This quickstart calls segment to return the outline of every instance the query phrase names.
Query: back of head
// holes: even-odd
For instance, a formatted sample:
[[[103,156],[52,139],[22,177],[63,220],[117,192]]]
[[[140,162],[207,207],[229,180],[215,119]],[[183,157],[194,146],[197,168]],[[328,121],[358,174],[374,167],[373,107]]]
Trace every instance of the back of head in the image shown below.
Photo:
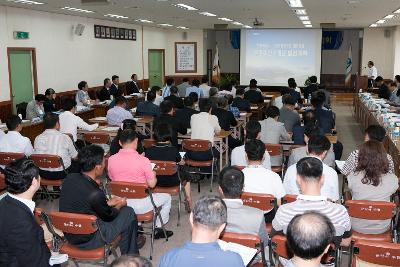
[[[192,98],[193,102],[195,103],[199,101],[199,95],[195,92],[191,92],[190,94],[189,92],[189,97]]]
[[[200,98],[199,104],[199,108],[201,112],[208,112],[210,111],[212,107],[212,104],[210,100],[211,99],[203,98],[201,100]]]
[[[189,79],[186,77],[185,76],[182,80],[183,83],[188,82],[189,82]]]
[[[383,77],[382,76],[378,76],[375,80],[375,82],[382,82],[383,81]]]
[[[368,61],[368,65],[374,66],[374,62],[372,61]]]
[[[64,111],[70,111],[74,108],[75,108],[77,104],[75,99],[70,98],[66,98],[63,100],[62,107]]]
[[[297,87],[297,83],[293,80],[295,79],[291,80],[289,78],[288,83],[288,87],[294,89]]]
[[[266,150],[265,145],[262,141],[255,139],[251,139],[245,142],[245,150],[248,160],[253,161],[261,161],[263,158]]]
[[[246,130],[246,139],[256,139],[258,135],[261,131],[261,124],[256,120],[251,120],[247,122],[245,130]]]
[[[312,157],[307,157],[300,159],[296,164],[297,175],[300,176],[303,181],[308,182],[319,182],[321,179],[323,171],[323,166],[322,161],[316,158]]]
[[[45,114],[43,118],[44,128],[47,129],[54,129],[59,121],[59,117],[58,115],[51,112],[49,112]]]
[[[295,79],[293,78],[288,78],[288,86],[290,82],[295,82]]]
[[[214,196],[203,196],[194,203],[193,212],[193,221],[194,227],[200,227],[208,229],[211,231],[216,231],[220,227],[227,222],[227,210],[226,205],[220,197]]]
[[[147,94],[146,98],[148,102],[152,102],[154,101],[156,97],[156,93],[153,91],[151,90],[147,92]]]
[[[132,74],[131,77],[131,79],[135,79],[137,76],[137,74]]]
[[[17,160],[10,163],[4,170],[5,178],[5,182],[7,187],[7,191],[12,194],[20,194],[26,192],[30,188],[32,184],[32,180],[35,178],[39,178],[39,169],[35,165],[33,161],[26,158],[22,158]]]
[[[223,97],[227,100],[227,104],[230,105],[233,103],[233,96],[229,94],[227,94]]]
[[[296,256],[303,259],[308,260],[319,258],[333,241],[335,234],[335,229],[330,220],[326,216],[316,212],[309,211],[302,214],[296,215],[289,224],[287,230],[287,244],[294,254]]]
[[[122,123],[121,131],[122,130],[129,129],[136,130],[136,121],[132,119],[125,119]]]
[[[159,123],[161,124],[157,124],[154,130],[154,139],[158,142],[166,142],[171,141],[172,137],[172,130],[170,125],[166,123]]]
[[[172,86],[174,83],[174,79],[172,78],[168,78],[166,82],[166,83],[168,86]]]
[[[176,86],[172,86],[170,89],[170,93],[175,95],[176,94],[178,93],[178,88]]]
[[[207,76],[203,76],[202,79],[201,83],[202,82],[204,84],[208,83],[209,80]]]
[[[275,106],[271,106],[267,108],[266,113],[267,118],[274,118],[280,115],[280,113],[279,109]]]
[[[317,124],[308,123],[310,124],[305,124],[304,132],[304,136],[305,135],[309,138],[316,135],[321,135],[321,131]]]
[[[192,86],[199,87],[200,83],[201,82],[197,79],[194,79],[192,82]]]
[[[115,102],[115,103],[117,106],[121,106],[127,103],[127,101],[125,97],[121,95],[121,96],[116,97]]]
[[[400,75],[396,75],[395,78],[395,82],[400,83]]]
[[[82,81],[78,83],[78,89],[81,90],[84,88],[86,88],[84,87],[88,84],[87,83],[86,81]]]
[[[122,255],[122,256],[114,260],[110,266],[111,267],[151,267],[153,266],[151,262],[147,259],[143,257],[139,256],[127,255]]]
[[[378,125],[370,125],[365,131],[365,133],[368,137],[369,140],[375,140],[382,143],[386,135],[386,131],[382,126]]]
[[[290,89],[286,87],[282,87],[284,88],[281,88],[280,92],[281,96],[283,96],[290,93]]]
[[[328,138],[324,135],[318,134],[314,134],[316,135],[311,135],[307,145],[308,151],[310,154],[317,155],[321,155],[325,152],[329,150],[331,146],[331,144]]]
[[[164,100],[164,101],[160,103],[160,111],[162,114],[166,114],[170,113],[173,109],[174,106],[173,105],[172,101],[168,100]]]
[[[41,94],[38,94],[35,96],[35,100],[38,102],[43,102],[47,100],[45,99],[47,99],[45,95]]]
[[[313,83],[317,83],[317,77],[315,76],[311,76],[309,79],[310,82]]]
[[[257,88],[257,80],[253,79],[251,79],[249,85],[250,88],[252,89]]]
[[[97,165],[101,165],[103,163],[104,155],[104,150],[102,147],[95,145],[88,145],[90,146],[86,146],[79,151],[78,155],[78,159],[80,167],[82,172],[89,172],[93,170]]]
[[[236,95],[239,96],[240,96],[244,95],[245,91],[243,88],[238,88],[236,91]]]
[[[51,88],[47,88],[49,89],[46,89],[45,94],[45,96],[49,96],[50,95],[55,94],[55,90]]]
[[[305,126],[309,125],[310,124],[314,124],[314,125],[316,124],[316,120],[315,113],[313,110],[306,110],[308,111],[304,112],[303,117],[303,121]]]
[[[243,172],[239,169],[235,167],[231,166],[225,168],[220,172],[219,177],[219,185],[225,198],[236,199],[240,198],[240,196],[243,190],[244,184],[244,176]]]
[[[189,96],[187,97],[185,97],[184,100],[184,105],[187,107],[192,107],[194,102],[193,103],[193,99]]]
[[[161,91],[161,87],[157,86],[152,86],[150,90],[156,93],[160,91]]]
[[[226,98],[224,97],[219,97],[217,103],[218,103],[218,107],[221,108],[226,108],[228,104],[228,102]]]
[[[296,103],[295,99],[289,94],[287,94],[283,96],[282,98],[282,102],[285,106],[286,105],[294,106]]]
[[[319,90],[312,93],[311,104],[315,107],[322,107],[322,106],[325,101],[325,93],[322,91]]]
[[[7,120],[6,123],[7,129],[10,131],[14,131],[22,122],[21,118],[19,116],[15,115],[11,115]]]
[[[217,95],[218,91],[218,88],[214,87],[211,87],[209,92],[209,96],[212,97],[216,95]]]
[[[135,131],[131,129],[126,129],[122,131],[119,137],[119,141],[122,145],[122,146],[126,144],[130,144],[136,140],[137,139],[137,135],[136,131]]]

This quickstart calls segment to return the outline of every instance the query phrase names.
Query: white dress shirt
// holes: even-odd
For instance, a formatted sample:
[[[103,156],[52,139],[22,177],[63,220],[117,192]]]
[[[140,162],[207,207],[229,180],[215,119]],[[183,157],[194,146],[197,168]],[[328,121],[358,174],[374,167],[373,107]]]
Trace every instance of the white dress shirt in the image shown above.
[[[372,79],[376,79],[378,75],[377,68],[374,66],[370,67],[372,68],[368,68],[368,78]]]
[[[215,115],[210,115],[210,114],[206,112],[202,112],[197,114],[192,114],[190,123],[191,127],[191,139],[195,139],[208,140],[213,144],[215,134],[218,134],[221,130],[221,128],[219,124],[218,119]]]
[[[9,131],[8,133],[1,137],[0,142],[0,152],[24,153],[26,156],[30,156],[33,152],[33,148],[30,139],[21,135],[19,132],[15,131]]]
[[[280,177],[278,174],[261,166],[252,166],[247,167],[242,170],[244,174],[244,192],[257,193],[265,194],[269,194],[273,195],[278,199],[282,198],[286,193]]]
[[[9,197],[10,197],[16,200],[21,202],[27,206],[32,213],[33,215],[34,210],[36,205],[34,201],[18,197],[15,195],[8,193]]]
[[[324,163],[323,164],[323,169],[324,183],[321,189],[321,195],[333,201],[339,200],[339,189],[338,176],[335,170]],[[296,180],[297,174],[296,163],[288,168],[284,177],[284,181],[283,183],[287,194],[300,195],[300,190],[298,186]]]
[[[233,149],[231,155],[231,166],[243,166],[247,167],[248,166],[248,162],[246,157],[245,146],[246,145],[242,145]],[[271,167],[270,156],[268,152],[269,151],[265,151],[264,157],[264,161],[262,162],[262,166],[267,169],[271,171]]]
[[[64,111],[66,112],[61,113],[59,117],[60,127],[60,132],[68,134],[71,134],[75,143],[77,140],[77,128],[89,131],[92,131],[98,128],[98,123],[90,125],[86,123],[83,119],[69,111]]]

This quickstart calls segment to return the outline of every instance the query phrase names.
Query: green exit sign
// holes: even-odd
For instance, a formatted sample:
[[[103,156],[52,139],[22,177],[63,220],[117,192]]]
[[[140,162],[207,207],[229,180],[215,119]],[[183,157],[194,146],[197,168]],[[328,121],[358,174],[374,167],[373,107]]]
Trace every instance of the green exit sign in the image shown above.
[[[29,32],[18,31],[14,31],[14,39],[29,39]]]

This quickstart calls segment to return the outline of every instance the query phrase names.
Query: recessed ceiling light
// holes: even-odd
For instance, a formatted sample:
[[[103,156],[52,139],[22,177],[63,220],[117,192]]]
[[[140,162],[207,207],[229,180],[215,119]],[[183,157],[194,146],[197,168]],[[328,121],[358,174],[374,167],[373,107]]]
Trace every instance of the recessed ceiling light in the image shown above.
[[[308,24],[309,25],[303,25],[307,28],[309,28],[314,27],[312,25]]]
[[[199,14],[206,16],[212,17],[216,17],[217,15],[214,14],[209,12],[199,12]]]
[[[291,7],[294,8],[299,8],[303,7],[303,5],[301,1],[302,0],[286,0],[287,4]]]
[[[103,16],[107,17],[116,18],[123,19],[127,19],[130,17],[120,15],[112,14],[107,14]]]
[[[307,16],[299,16],[298,18],[303,21],[305,20],[309,20],[309,17]]]
[[[228,18],[222,17],[224,18],[217,18],[220,20],[230,22],[234,20]]]
[[[158,24],[159,26],[168,27],[172,27],[173,25],[165,23],[161,23],[163,24]]]
[[[238,22],[234,21],[236,22],[232,22],[232,24],[240,26],[244,25],[242,23]]]
[[[385,15],[384,19],[390,19],[394,17],[396,15],[390,14],[386,16]]]
[[[243,28],[251,29],[252,27],[248,25],[244,25]]]
[[[375,23],[379,24],[381,24],[385,23],[385,20],[381,19],[383,20],[379,20]]]
[[[41,2],[26,0],[6,0],[9,2],[19,3],[22,4],[37,5],[42,5],[46,3]]]
[[[375,24],[372,24],[368,27],[377,27],[378,25],[374,23]]]
[[[94,13],[94,11],[93,11],[82,9],[70,7],[64,7],[60,9],[71,11],[77,12],[88,13]]]
[[[305,25],[311,25],[311,22],[309,21],[303,21],[301,22]]]
[[[180,26],[176,27],[179,29],[190,29],[188,27]]]
[[[392,13],[400,14],[398,13],[400,13],[400,9],[397,9],[397,10]]]
[[[190,11],[194,11],[198,10],[197,8],[181,3],[179,4],[175,4],[174,6],[185,9]]]
[[[137,19],[134,21],[145,23],[153,23],[153,21],[144,19]]]
[[[306,9],[296,9],[294,10],[295,14],[300,15],[306,15],[307,13],[306,14]]]

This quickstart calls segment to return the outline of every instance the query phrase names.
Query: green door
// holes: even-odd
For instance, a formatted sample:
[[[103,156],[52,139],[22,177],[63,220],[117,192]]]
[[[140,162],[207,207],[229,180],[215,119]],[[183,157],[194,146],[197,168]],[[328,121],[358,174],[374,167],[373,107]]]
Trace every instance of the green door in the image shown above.
[[[13,113],[16,114],[16,104],[23,102],[28,102],[32,100],[34,91],[33,87],[32,66],[32,59],[30,51],[10,51],[9,58],[11,77],[12,91]]]
[[[149,63],[148,69],[149,71],[149,85],[150,89],[153,86],[158,86],[162,87],[164,82],[164,64],[163,51],[161,50],[150,50],[148,51]]]

